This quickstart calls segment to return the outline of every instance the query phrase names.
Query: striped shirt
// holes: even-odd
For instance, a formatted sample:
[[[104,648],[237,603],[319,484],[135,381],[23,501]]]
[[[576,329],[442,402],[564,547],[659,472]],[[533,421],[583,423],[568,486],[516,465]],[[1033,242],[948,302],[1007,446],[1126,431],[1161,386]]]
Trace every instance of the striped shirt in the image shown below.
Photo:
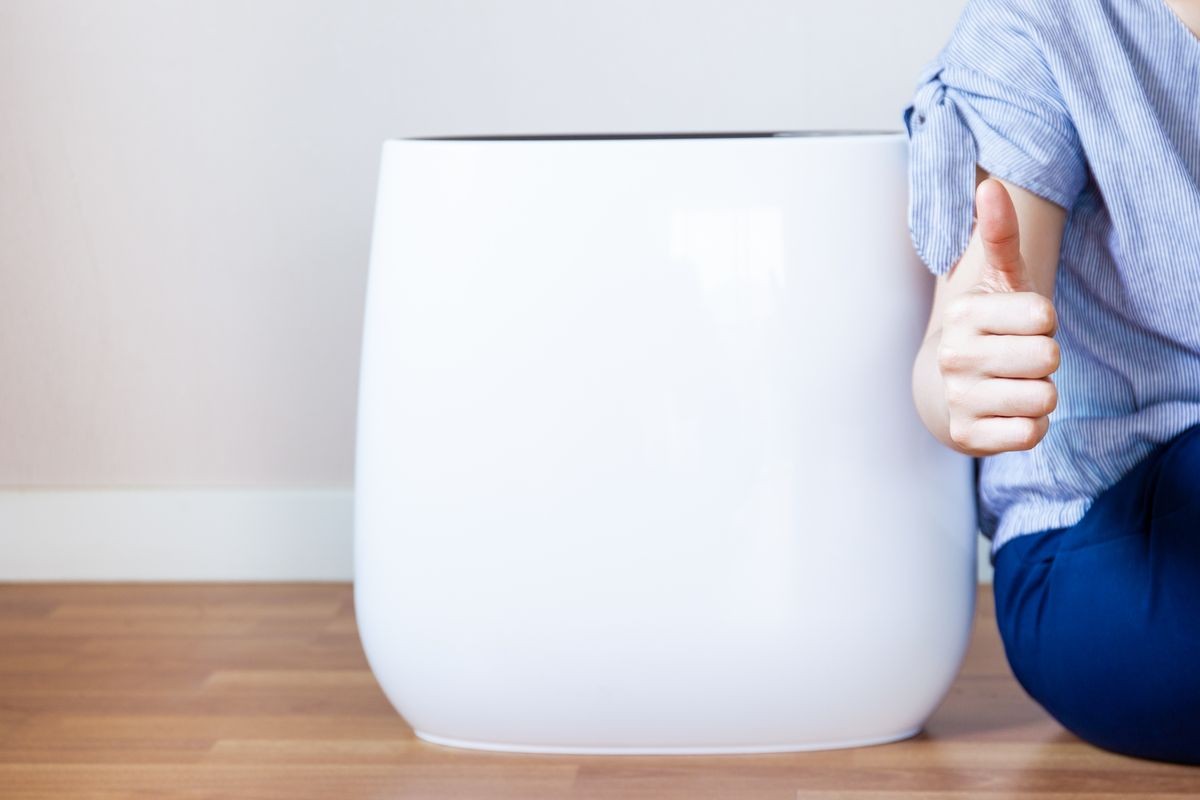
[[[946,46],[920,73],[913,99],[903,112],[910,157],[909,227],[917,253],[935,275],[945,274],[964,253],[973,221],[975,166],[1068,209],[1054,294],[1062,363],[1052,377],[1060,395],[1046,437],[1032,449],[986,456],[979,461],[977,497],[980,531],[991,540],[991,557],[1013,537],[1069,526],[1081,519],[1096,497],[1160,444],[1200,420],[1200,40],[1163,0],[969,0]]]

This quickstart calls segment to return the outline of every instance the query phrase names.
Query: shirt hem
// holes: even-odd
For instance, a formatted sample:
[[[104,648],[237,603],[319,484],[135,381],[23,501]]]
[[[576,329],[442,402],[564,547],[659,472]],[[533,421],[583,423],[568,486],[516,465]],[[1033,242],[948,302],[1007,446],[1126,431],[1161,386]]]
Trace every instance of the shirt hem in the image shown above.
[[[991,558],[994,560],[1001,547],[1008,542],[1020,536],[1033,535],[1053,529],[1072,526],[1083,518],[1096,498],[1082,497],[1060,503],[1050,508],[1043,505],[1021,504],[1011,506],[1003,512],[1001,521],[992,539]]]

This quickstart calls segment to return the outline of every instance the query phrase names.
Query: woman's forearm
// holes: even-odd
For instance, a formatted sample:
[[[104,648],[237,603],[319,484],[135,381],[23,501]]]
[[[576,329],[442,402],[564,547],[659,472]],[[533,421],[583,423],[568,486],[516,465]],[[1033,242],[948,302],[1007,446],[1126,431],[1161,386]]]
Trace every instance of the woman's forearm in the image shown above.
[[[927,332],[912,366],[912,399],[925,426],[942,444],[965,455],[984,456],[1006,451],[1031,449],[1045,436],[1058,393],[1049,376],[1058,368],[1060,354],[1055,340],[1056,316],[1051,297],[1065,215],[1065,210],[1014,186],[1012,198],[1006,183],[989,178],[976,187],[977,223],[962,257],[949,273],[937,279]]]

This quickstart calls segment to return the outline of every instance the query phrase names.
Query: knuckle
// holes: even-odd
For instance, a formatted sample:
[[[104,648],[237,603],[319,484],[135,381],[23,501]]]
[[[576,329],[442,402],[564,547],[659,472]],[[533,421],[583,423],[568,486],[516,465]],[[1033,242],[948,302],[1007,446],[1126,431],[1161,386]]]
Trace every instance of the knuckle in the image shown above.
[[[972,315],[972,305],[970,297],[966,295],[958,295],[949,301],[944,312],[944,321],[959,325],[963,324],[969,321]]]
[[[953,371],[959,369],[963,366],[963,356],[961,350],[942,341],[938,346],[936,355],[938,366],[944,371]]]
[[[1055,340],[1045,336],[1044,340],[1042,357],[1044,366],[1049,372],[1053,372],[1059,366],[1060,358],[1060,351],[1059,346]]]
[[[952,418],[949,425],[949,434],[950,438],[955,445],[965,448],[971,446],[971,426],[968,422],[961,419]]]
[[[1026,450],[1033,448],[1042,439],[1040,425],[1037,419],[1029,418],[1016,418],[1020,420],[1018,427],[1017,437],[1017,442],[1019,449]]]
[[[1034,426],[1030,422],[1022,432],[1020,439],[1022,449],[1030,449],[1035,446],[1040,438]]]
[[[1034,323],[1039,329],[1046,330],[1052,329],[1055,325],[1056,319],[1056,312],[1052,302],[1043,295],[1033,293],[1030,308],[1030,314]]]
[[[1047,381],[1046,388],[1042,390],[1040,413],[1042,416],[1047,415],[1053,412],[1057,406],[1058,394],[1055,386]]]
[[[953,381],[947,381],[945,385],[945,396],[948,406],[956,408],[965,405],[969,391],[962,381],[955,380]]]
[[[1045,375],[1053,371],[1057,365],[1057,345],[1051,338],[1044,336],[1033,337],[1026,352],[1029,368],[1040,376]]]

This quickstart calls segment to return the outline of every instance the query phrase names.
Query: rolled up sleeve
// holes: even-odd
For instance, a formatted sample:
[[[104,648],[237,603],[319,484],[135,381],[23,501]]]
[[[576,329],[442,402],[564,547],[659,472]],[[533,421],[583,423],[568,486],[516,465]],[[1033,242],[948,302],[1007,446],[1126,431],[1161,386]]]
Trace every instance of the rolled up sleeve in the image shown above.
[[[972,0],[964,11],[949,42],[936,59],[921,71],[912,101],[902,112],[909,142],[909,229],[917,254],[935,275],[947,274],[966,249],[974,219],[975,164],[991,174],[1070,210],[1088,178],[1086,159],[1071,117],[1061,98],[1035,30],[1036,22],[1009,0]]]

